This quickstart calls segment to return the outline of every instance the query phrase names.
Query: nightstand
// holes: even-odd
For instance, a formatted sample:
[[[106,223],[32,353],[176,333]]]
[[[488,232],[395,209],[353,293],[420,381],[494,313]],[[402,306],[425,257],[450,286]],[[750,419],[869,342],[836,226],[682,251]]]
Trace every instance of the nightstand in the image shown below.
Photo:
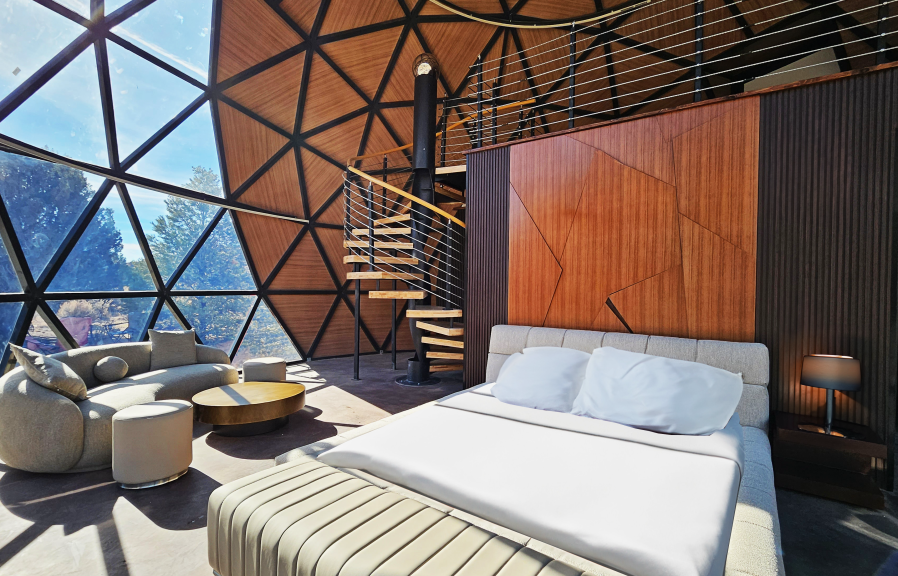
[[[774,416],[772,446],[775,486],[876,509],[884,508],[883,496],[873,475],[872,458],[885,460],[887,456],[886,446],[870,428],[857,424],[834,420],[834,426],[847,432],[850,438],[827,435],[798,429],[800,425],[823,425],[823,419],[781,412],[776,412]]]

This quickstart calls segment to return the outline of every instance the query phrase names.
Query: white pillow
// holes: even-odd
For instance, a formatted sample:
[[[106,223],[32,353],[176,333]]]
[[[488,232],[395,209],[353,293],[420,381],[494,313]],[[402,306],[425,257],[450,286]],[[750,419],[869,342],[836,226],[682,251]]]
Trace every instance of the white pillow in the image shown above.
[[[508,358],[502,368],[496,382],[491,391],[494,397],[505,403],[532,408],[562,412],[569,412],[582,384],[586,368],[591,356],[584,352],[572,349],[553,347],[524,348],[523,354],[517,353]]]
[[[629,352],[609,347],[595,349],[587,367],[583,386],[573,404],[572,414],[601,419],[657,432],[695,435],[708,434],[724,428],[734,413],[743,391],[741,375],[698,363]]]

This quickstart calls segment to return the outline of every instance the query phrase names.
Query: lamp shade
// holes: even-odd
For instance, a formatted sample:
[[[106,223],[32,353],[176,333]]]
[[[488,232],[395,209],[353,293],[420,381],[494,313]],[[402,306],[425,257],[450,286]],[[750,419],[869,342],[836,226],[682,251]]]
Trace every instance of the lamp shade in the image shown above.
[[[802,385],[833,390],[852,391],[859,389],[861,384],[860,367],[860,361],[847,356],[823,355],[806,355],[803,360],[800,382]]]

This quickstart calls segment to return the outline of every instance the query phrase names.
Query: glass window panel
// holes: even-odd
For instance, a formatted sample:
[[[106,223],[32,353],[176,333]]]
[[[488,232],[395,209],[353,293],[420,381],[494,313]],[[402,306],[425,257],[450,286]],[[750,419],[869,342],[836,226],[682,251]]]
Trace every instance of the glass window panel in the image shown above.
[[[254,358],[271,356],[283,358],[288,362],[301,360],[300,355],[265,303],[261,302],[233,361],[233,365],[241,367],[246,360]]]
[[[54,0],[59,4],[77,13],[86,18],[90,18],[90,9],[89,0]]]
[[[9,293],[16,293],[23,292],[10,260],[8,254],[5,244],[0,237],[0,292]]]
[[[57,338],[52,330],[39,314],[35,311],[24,342],[24,347],[42,354],[52,354],[63,351],[66,349]],[[86,333],[89,333],[89,321],[75,318],[68,321],[67,327],[75,338],[87,341]]]
[[[208,82],[208,74],[212,4],[212,0],[158,0],[113,29],[114,32],[182,71],[204,82]]]
[[[219,162],[216,148],[209,102],[207,102],[181,123],[177,128],[154,147],[129,170],[132,173],[175,185],[185,187],[216,196],[222,196]]]
[[[211,220],[213,219],[219,208],[208,204],[158,193],[131,185],[128,192],[163,279],[167,281]]]
[[[167,305],[163,305],[159,315],[152,329],[161,330],[183,330],[183,328],[170,310]]]
[[[92,221],[68,256],[49,286],[49,292],[82,291],[155,290],[150,274],[118,192],[114,189],[108,195]]]
[[[85,31],[83,27],[31,0],[11,0],[0,6],[0,60],[3,64],[0,70],[0,99],[4,98],[48,61]]]
[[[255,300],[255,296],[209,296],[195,297],[175,296],[173,300],[205,344],[229,352],[232,345]]]
[[[94,47],[91,45],[58,73],[0,123],[0,132],[6,135],[41,148],[46,148],[61,155],[103,166],[109,166]]]
[[[200,90],[127,50],[111,42],[107,42],[111,86],[115,113],[116,129],[120,158],[125,158],[201,94]]]
[[[105,0],[105,12],[107,15],[110,14],[133,1],[134,0]]]
[[[229,214],[225,214],[189,265],[175,286],[175,290],[247,290],[255,288],[250,272]]]
[[[15,327],[15,323],[22,308],[23,304],[18,302],[8,302],[4,303],[0,303],[0,351],[5,350],[7,344]]]
[[[140,341],[141,333],[150,315],[155,298],[130,298],[48,301],[50,307],[81,345],[97,345]]]
[[[94,186],[88,179],[86,174],[73,168],[0,151],[0,195],[5,204],[17,236],[33,276],[38,276],[70,230],[95,192]]]

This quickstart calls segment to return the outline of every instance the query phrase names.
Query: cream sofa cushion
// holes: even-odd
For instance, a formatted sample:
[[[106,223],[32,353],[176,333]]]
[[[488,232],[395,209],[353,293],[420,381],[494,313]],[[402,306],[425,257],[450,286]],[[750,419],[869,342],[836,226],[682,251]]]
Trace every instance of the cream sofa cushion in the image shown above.
[[[163,331],[149,330],[149,338],[151,343],[150,370],[157,370],[174,367],[189,365],[197,363],[195,340],[194,330],[180,331]]]
[[[9,344],[16,358],[28,376],[36,383],[48,389],[58,393],[74,401],[84,400],[87,396],[87,386],[80,376],[68,366],[55,359],[12,344]]]
[[[114,356],[107,356],[98,361],[93,370],[94,375],[100,382],[107,383],[118,380],[126,376],[129,368],[127,362],[121,358]]]

